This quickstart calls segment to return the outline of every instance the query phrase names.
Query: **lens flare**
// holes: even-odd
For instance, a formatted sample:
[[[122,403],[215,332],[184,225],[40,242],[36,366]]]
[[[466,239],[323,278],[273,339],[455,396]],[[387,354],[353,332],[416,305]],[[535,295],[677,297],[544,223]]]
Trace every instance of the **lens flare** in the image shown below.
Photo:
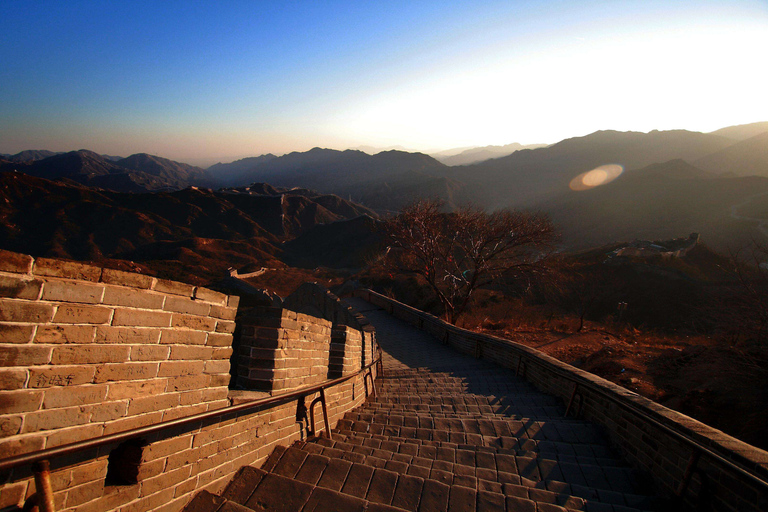
[[[598,167],[592,170],[583,173],[574,178],[570,183],[570,188],[575,191],[581,191],[586,190],[609,183],[623,173],[623,166],[616,164],[606,164]]]

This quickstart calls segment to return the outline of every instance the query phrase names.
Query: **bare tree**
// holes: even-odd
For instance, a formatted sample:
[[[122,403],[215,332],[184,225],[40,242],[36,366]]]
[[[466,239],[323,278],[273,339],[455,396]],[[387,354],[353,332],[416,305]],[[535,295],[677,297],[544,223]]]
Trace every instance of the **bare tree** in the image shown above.
[[[398,271],[415,274],[421,277],[437,296],[443,308],[445,319],[454,324],[466,309],[475,290],[500,278],[509,279],[528,278],[544,269],[544,261],[556,238],[555,228],[547,216],[543,214],[508,210],[501,210],[489,214],[476,207],[462,207],[451,213],[441,213],[442,202],[437,200],[423,200],[412,204],[383,224],[388,246],[384,261]]]

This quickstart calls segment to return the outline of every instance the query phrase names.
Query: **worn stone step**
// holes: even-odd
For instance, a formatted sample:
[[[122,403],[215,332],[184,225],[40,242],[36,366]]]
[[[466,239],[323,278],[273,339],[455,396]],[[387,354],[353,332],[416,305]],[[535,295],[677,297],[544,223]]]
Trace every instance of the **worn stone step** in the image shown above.
[[[285,512],[405,512],[400,508],[381,503],[373,503],[369,500],[335,490],[330,486],[317,485],[316,481],[312,483],[284,475],[296,472],[291,469],[299,458],[301,461],[296,470],[303,464],[305,457],[297,457],[297,450],[281,450],[271,457],[272,472],[250,467],[241,468],[220,497],[200,492],[184,511],[191,512],[238,512],[247,511],[264,512],[268,511]]]
[[[340,430],[407,439],[418,439],[424,441],[437,441],[478,446],[489,446],[527,451],[540,451],[539,444],[543,443],[550,449],[567,453],[579,454],[607,458],[615,458],[611,450],[606,444],[580,443],[573,443],[543,439],[533,439],[511,435],[499,436],[494,434],[486,435],[456,431],[409,427],[376,423],[367,423],[360,421],[351,423],[343,423]]]
[[[371,434],[334,429],[334,441],[324,439],[317,442],[325,446],[335,447],[327,443],[343,442],[353,446],[352,450],[362,453],[367,451],[364,447],[371,449],[380,449],[412,455],[417,455],[419,450],[423,446],[475,452],[486,452],[507,455],[530,457],[536,457],[564,462],[623,468],[628,467],[624,461],[618,458],[600,457],[585,454],[582,449],[580,455],[567,443],[536,442],[528,440],[514,448],[503,448],[495,445],[483,446],[454,443],[450,442],[414,439]]]
[[[347,413],[341,421],[345,427],[351,427],[355,422],[418,429],[427,429],[478,434],[484,436],[513,437],[524,439],[559,441],[577,444],[606,444],[602,430],[589,423],[573,419],[555,418],[543,421],[526,418],[518,419],[494,417],[490,418],[473,418],[460,414],[443,417],[436,417],[427,414],[405,413],[400,414],[390,413],[368,413],[355,410]]]
[[[424,460],[414,459],[410,465],[401,460],[379,460],[375,457],[351,457],[349,451],[334,450],[316,443],[301,443],[285,452],[273,471],[296,471],[296,478],[311,484],[323,485],[359,497],[370,497],[371,487],[366,490],[366,486],[379,485],[374,492],[376,499],[392,495],[392,504],[410,510],[405,504],[417,501],[411,489],[417,487],[420,480],[434,488],[449,487],[461,487],[473,491],[473,496],[492,494],[502,495],[502,502],[509,497],[566,507],[573,510],[582,510],[602,504],[630,507],[634,510],[648,508],[652,503],[647,497],[628,493],[623,493],[553,480],[533,480],[510,473],[483,469],[479,471],[459,464],[449,465],[439,460],[433,462],[433,466],[429,467]],[[383,484],[373,479],[378,473]],[[324,466],[330,470],[330,478],[325,473]],[[304,460],[297,469],[296,460]]]
[[[408,413],[426,414],[438,417],[443,417],[456,414],[461,414],[467,417],[485,417],[489,418],[500,417],[514,419],[528,418],[537,419],[564,418],[565,406],[559,405],[537,406],[531,405],[513,404],[503,401],[489,404],[467,403],[455,403],[455,400],[450,400],[454,403],[436,403],[400,404],[371,401],[365,404],[358,410],[365,413],[393,413],[397,414]]]
[[[635,479],[631,469],[619,466],[606,467],[601,465],[552,459],[540,454],[518,455],[430,446],[419,446],[415,454],[413,450],[397,451],[404,446],[390,441],[369,440],[368,444],[354,445],[340,441],[333,441],[331,445],[326,444],[319,453],[327,456],[344,457],[354,461],[397,468],[403,465],[416,465],[427,470],[436,470],[455,474],[459,469],[461,474],[500,482],[519,483],[520,478],[533,481],[552,480],[576,484],[594,488],[633,494],[637,492],[637,487],[632,483]],[[307,449],[316,451],[316,447],[308,446]],[[443,480],[453,481],[448,475]],[[419,468],[418,473],[425,472]]]

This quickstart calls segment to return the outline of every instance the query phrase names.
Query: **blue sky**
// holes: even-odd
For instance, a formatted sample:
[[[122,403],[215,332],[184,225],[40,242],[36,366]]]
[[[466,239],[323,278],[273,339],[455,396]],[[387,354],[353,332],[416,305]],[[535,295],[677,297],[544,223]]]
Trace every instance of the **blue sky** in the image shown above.
[[[681,128],[707,131],[728,125],[767,120],[765,53],[768,43],[768,1],[627,2],[617,1],[327,2],[173,2],[5,1],[0,19],[0,152],[11,153],[30,148],[61,151],[82,148],[118,155],[147,152],[201,165],[269,152],[280,153],[314,147],[401,146],[422,150],[489,144],[551,142],[601,129],[640,130]]]

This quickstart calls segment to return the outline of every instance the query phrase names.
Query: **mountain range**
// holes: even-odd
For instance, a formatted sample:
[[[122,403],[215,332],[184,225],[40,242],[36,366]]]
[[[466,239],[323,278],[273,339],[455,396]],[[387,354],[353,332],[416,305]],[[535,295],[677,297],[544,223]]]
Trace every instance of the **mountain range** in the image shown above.
[[[311,253],[296,255],[286,243],[304,236],[315,237],[313,229],[342,220],[375,216],[373,211],[336,197],[304,190],[297,194],[264,186],[257,187],[276,194],[262,194],[233,190],[216,192],[206,189],[192,187],[173,192],[125,193],[90,188],[71,181],[53,181],[16,172],[1,172],[0,177],[0,248],[34,255],[100,262],[114,260],[142,265],[165,277],[205,282],[223,276],[229,266],[241,267],[246,265],[281,267],[284,260],[296,261],[300,258],[308,265],[318,266]],[[342,246],[353,249],[358,241],[347,237]],[[326,257],[322,260],[333,265],[332,259]]]
[[[564,229],[564,248],[643,237],[660,238],[685,235],[687,231],[697,231],[720,248],[733,241],[762,235],[762,217],[745,214],[742,209],[761,212],[763,179],[768,177],[768,122],[722,128],[710,134],[683,130],[642,132],[599,131],[585,136],[569,138],[550,146],[517,150],[508,155],[468,165],[448,166],[429,155],[395,150],[383,151],[372,155],[356,150],[340,151],[320,148],[278,156],[269,154],[211,166],[206,170],[143,153],[115,160],[84,150],[60,154],[34,150],[0,161],[0,170],[14,170],[38,177],[122,192],[172,191],[191,186],[216,188],[226,186],[220,193],[230,195],[289,197],[281,200],[292,210],[287,218],[299,220],[280,235],[298,236],[306,223],[300,216],[330,221],[319,208],[328,209],[320,197],[329,193],[345,199],[349,209],[344,218],[393,212],[421,197],[442,198],[449,210],[468,201],[490,209],[503,207],[539,209],[550,213]],[[589,190],[575,191],[568,188],[573,177],[605,164],[620,165],[624,172],[614,182]],[[312,197],[312,204],[303,204],[299,197]]]

